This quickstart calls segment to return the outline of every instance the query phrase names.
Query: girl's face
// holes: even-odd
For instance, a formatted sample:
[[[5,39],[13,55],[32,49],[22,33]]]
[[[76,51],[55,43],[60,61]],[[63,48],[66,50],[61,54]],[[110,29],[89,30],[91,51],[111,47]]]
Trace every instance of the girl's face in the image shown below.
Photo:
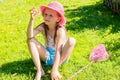
[[[56,11],[46,8],[43,15],[44,21],[48,26],[55,25],[56,25],[56,23],[60,21],[60,17]]]

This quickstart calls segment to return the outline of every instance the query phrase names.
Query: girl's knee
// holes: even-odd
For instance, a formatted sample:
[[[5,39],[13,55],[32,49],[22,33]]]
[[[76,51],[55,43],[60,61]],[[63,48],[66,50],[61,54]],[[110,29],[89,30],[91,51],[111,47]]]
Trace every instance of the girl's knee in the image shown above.
[[[68,41],[69,46],[74,46],[76,44],[76,40],[73,38],[69,38]]]

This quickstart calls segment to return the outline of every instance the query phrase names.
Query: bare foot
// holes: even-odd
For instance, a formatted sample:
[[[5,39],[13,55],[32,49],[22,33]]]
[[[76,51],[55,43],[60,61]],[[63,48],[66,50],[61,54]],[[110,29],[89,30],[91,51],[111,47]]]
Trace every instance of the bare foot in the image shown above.
[[[62,78],[61,74],[57,71],[57,74],[56,72],[58,79],[56,80],[61,80]]]
[[[34,80],[40,80],[41,78],[41,72],[37,72]]]
[[[45,74],[44,70],[42,68],[41,72],[41,76],[44,76]]]
[[[40,80],[42,75],[43,77],[45,74],[44,70],[42,68],[40,72],[38,70],[37,72],[34,80]]]
[[[58,71],[57,75],[58,73],[58,78],[61,80],[62,77],[60,73]]]

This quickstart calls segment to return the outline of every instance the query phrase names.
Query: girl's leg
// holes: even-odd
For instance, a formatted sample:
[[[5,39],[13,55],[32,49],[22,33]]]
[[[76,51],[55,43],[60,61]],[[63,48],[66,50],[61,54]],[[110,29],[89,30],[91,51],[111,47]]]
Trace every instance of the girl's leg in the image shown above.
[[[46,60],[47,52],[45,48],[34,38],[30,38],[32,39],[28,39],[28,45],[31,55],[33,61],[37,69],[36,77],[35,78],[36,80],[40,80],[41,75],[44,75],[45,74],[42,68],[41,63],[39,58],[42,58],[40,59],[44,61]],[[39,56],[40,56],[41,57],[39,57]]]
[[[59,65],[61,65],[65,60],[69,58],[70,55],[73,50],[74,46],[76,42],[77,41],[73,38],[69,38],[63,47],[62,50],[60,61]]]

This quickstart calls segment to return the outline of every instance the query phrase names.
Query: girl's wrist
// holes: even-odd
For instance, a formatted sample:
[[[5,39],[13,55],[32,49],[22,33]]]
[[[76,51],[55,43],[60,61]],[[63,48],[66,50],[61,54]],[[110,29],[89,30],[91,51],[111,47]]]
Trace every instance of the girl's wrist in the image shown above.
[[[33,21],[35,19],[31,17],[30,16],[30,20]]]
[[[50,71],[54,72],[59,70],[56,68],[51,68],[53,69]]]

